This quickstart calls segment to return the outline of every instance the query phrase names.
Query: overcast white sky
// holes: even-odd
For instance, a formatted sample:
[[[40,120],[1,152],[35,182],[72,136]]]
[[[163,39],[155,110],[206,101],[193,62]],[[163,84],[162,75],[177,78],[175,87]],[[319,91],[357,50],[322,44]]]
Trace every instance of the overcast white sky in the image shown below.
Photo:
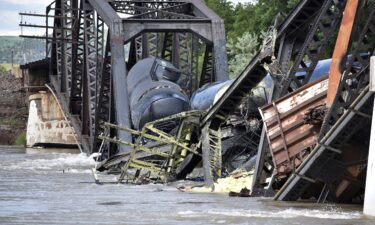
[[[21,12],[28,12],[44,14],[45,12],[45,7],[53,1],[51,0],[0,0],[0,36],[7,35],[17,35],[17,36],[21,34],[21,30],[18,24],[20,23],[21,19],[18,13]],[[29,28],[24,28],[24,34],[43,34],[45,30],[41,29]],[[28,23],[41,24],[45,23],[44,19],[31,21],[30,17],[27,18]],[[242,2],[243,3],[254,1],[255,0],[230,0],[234,3]]]

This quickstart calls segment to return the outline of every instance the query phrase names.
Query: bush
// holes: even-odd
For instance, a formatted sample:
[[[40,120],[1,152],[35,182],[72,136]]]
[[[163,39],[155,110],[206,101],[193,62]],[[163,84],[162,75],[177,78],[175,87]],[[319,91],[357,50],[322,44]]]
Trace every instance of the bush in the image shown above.
[[[15,145],[21,145],[25,146],[26,144],[26,133],[24,132],[21,133],[17,135],[19,136],[17,136],[15,141]]]
[[[8,72],[7,68],[3,65],[0,65],[0,73],[7,73]]]

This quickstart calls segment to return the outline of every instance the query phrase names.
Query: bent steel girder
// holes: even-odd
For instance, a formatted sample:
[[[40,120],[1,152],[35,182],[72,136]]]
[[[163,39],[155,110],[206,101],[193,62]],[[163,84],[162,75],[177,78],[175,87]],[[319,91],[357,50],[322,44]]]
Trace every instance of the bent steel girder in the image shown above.
[[[322,128],[320,138],[324,138],[323,137],[342,115],[345,110],[350,110],[350,106],[353,102],[366,87],[369,82],[369,72],[370,56],[374,54],[375,50],[375,45],[373,41],[375,38],[375,28],[373,25],[375,21],[375,9],[369,13],[365,13],[367,9],[362,8],[358,14],[367,19],[366,23],[361,27],[361,20],[357,19],[354,27],[361,30],[357,41],[351,43],[351,55],[346,64],[344,72],[343,71],[337,93],[331,106],[326,116],[324,124]],[[375,7],[375,4],[370,7],[367,8]],[[364,15],[368,15],[368,17],[364,17]]]
[[[325,187],[328,187],[327,195],[336,200],[335,191],[337,185],[333,184],[340,178],[347,179],[344,174],[346,167],[343,167],[343,163],[339,158],[345,152],[343,148],[354,135],[361,130],[365,129],[371,116],[373,106],[371,98],[373,95],[369,90],[368,86],[369,82],[369,68],[370,56],[374,55],[375,47],[375,29],[373,25],[375,21],[375,8],[373,4],[363,6],[357,14],[362,18],[355,20],[355,26],[358,31],[353,31],[352,36],[360,30],[358,38],[351,37],[351,56],[345,65],[335,99],[331,107],[325,116],[325,120],[322,126],[319,142],[315,147],[309,157],[295,172],[287,181],[274,198],[278,200],[296,200],[305,192],[307,188],[316,183],[321,182],[325,184],[322,193]],[[354,181],[360,184],[359,180]],[[354,180],[348,180],[350,183]]]
[[[294,36],[298,29],[294,28],[285,33],[286,36],[284,40],[288,43],[293,43],[292,56],[287,60],[279,62],[283,68],[288,65],[291,60],[294,62],[287,75],[287,79],[282,80],[280,83],[281,90],[276,92],[276,98],[284,95],[288,92],[296,89],[304,85],[309,81],[314,70],[318,62],[321,58],[329,42],[334,35],[337,29],[342,16],[343,9],[345,1],[341,0],[339,1],[327,0],[325,1],[314,1],[314,4],[318,4],[321,7],[314,18],[311,23],[305,24],[304,30],[307,31],[307,35],[298,35]]]
[[[330,0],[312,1],[306,0],[300,2],[295,9],[284,21],[277,29],[279,39],[276,43],[277,59],[271,64],[275,64],[281,74],[274,74],[270,71],[276,83],[273,90],[272,95],[270,100],[274,100],[308,83],[315,68],[331,38],[333,37],[340,21],[345,1],[336,1]],[[264,157],[268,150],[268,145],[265,136],[265,130],[263,129],[258,150],[258,158],[253,186],[260,183],[259,179],[263,168]]]
[[[191,90],[197,89],[202,80],[216,81],[228,79],[227,70],[227,62],[225,46],[225,35],[223,21],[200,1],[114,1],[92,0],[83,1],[73,0],[57,0],[55,6],[54,39],[51,57],[51,75],[58,75],[52,82],[63,105],[68,108],[63,110],[72,114],[73,126],[81,141],[86,140],[85,151],[89,153],[98,151],[100,144],[96,137],[103,131],[101,125],[105,122],[114,122],[119,125],[131,128],[129,103],[126,77],[127,71],[124,50],[124,44],[131,42],[129,57],[129,68],[139,60],[150,55],[165,58],[179,66],[183,74],[181,82]],[[198,48],[210,45],[210,51],[207,55],[204,68],[205,78],[200,78],[198,68],[200,68],[198,57],[201,52]],[[132,137],[128,133],[118,130],[116,136],[128,142],[132,142]],[[123,146],[118,146],[118,152],[129,152],[127,148]],[[121,12],[132,16],[124,19],[120,17]],[[108,28],[108,36],[106,42],[104,35]]]
[[[345,1],[324,0],[318,1],[310,1],[306,0],[299,3],[294,10],[277,29],[278,35],[278,39],[276,42],[276,51],[277,59],[269,64],[276,64],[282,74],[274,74],[270,71],[274,78],[275,85],[270,100],[276,99],[308,83],[315,68],[318,62],[321,58],[329,42],[335,34],[342,16],[343,9]],[[257,161],[254,181],[253,186],[260,183],[259,179],[263,167],[264,155],[268,148],[266,139],[264,138],[265,132],[263,129],[262,136],[258,150],[258,155],[261,159]]]
[[[276,43],[276,50],[278,50],[278,55],[291,55],[288,57],[281,58],[285,61],[276,60],[285,71],[293,60],[292,69],[287,75],[288,80],[294,80],[297,72],[301,72],[307,68],[303,60],[310,55],[311,62],[315,65],[321,55],[321,51],[325,48],[330,36],[324,37],[323,40],[311,42],[314,36],[320,35],[323,28],[328,29],[328,24],[333,29],[337,27],[340,16],[340,11],[337,5],[341,1],[325,0],[317,1],[307,0],[299,3],[294,10],[277,29],[278,31]],[[272,56],[265,57],[259,52],[250,62],[244,70],[228,89],[222,98],[212,107],[203,120],[204,123],[212,120],[211,126],[219,127],[241,102],[267,73],[263,65],[272,63],[270,61]],[[276,85],[283,90],[288,90],[290,85],[288,83],[283,86],[283,84]],[[295,41],[288,42],[288,49],[284,44],[288,38]],[[313,66],[307,69],[309,75],[316,66]],[[275,93],[273,99],[277,98],[280,94]],[[333,35],[334,32],[329,32],[325,35]],[[302,64],[302,70],[297,70],[300,66]],[[330,15],[334,12],[334,16]],[[314,55],[315,52],[320,53]],[[317,17],[317,11],[319,16]]]

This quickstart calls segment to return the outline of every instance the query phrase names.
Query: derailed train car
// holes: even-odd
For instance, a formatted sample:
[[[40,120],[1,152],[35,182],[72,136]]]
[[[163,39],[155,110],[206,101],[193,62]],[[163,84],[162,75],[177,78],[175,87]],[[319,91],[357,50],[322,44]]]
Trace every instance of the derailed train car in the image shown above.
[[[224,171],[230,172],[242,165],[246,163],[248,167],[254,166],[261,132],[263,124],[262,118],[258,110],[259,107],[263,106],[269,102],[273,81],[270,75],[267,75],[251,92],[247,100],[241,104],[235,112],[222,127],[222,145],[223,167]],[[228,81],[209,84],[206,85],[194,92],[191,98],[191,108],[198,110],[207,110],[215,104],[233,82],[235,80],[228,80]],[[331,59],[327,59],[319,61],[313,73],[309,82],[315,81],[328,74],[331,62]]]
[[[190,110],[206,111],[216,102],[233,82],[232,80],[207,84],[192,93],[191,98],[184,92],[182,87],[178,85],[181,73],[179,69],[169,62],[165,60],[153,57],[149,57],[140,61],[129,71],[128,78],[128,89],[130,101],[132,123],[135,130],[141,130],[146,123],[170,116],[182,112]],[[253,89],[247,100],[241,104],[235,112],[222,127],[222,139],[221,143],[223,167],[223,172],[230,172],[247,162],[247,165],[254,166],[261,131],[263,126],[262,119],[259,113],[258,108],[269,102],[270,92],[273,84],[271,76],[268,75]],[[314,80],[328,73],[330,60],[324,60],[319,62],[310,80]],[[175,128],[173,124],[169,126],[163,127],[163,131],[170,132]]]
[[[179,79],[181,74],[180,70],[176,68],[173,64],[165,60],[153,57],[149,57],[140,61],[132,67],[128,74],[128,89],[130,104],[132,122],[135,129],[140,130],[148,122],[152,121],[185,111],[190,110],[190,105],[188,96],[183,91],[181,87],[176,83]]]

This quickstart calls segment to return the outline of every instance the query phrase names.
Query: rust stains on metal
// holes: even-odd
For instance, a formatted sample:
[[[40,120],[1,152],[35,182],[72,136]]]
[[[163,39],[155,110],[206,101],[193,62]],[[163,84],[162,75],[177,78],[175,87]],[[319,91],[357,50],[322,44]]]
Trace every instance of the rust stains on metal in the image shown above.
[[[357,12],[358,0],[348,0],[345,9],[335,46],[334,52],[332,58],[332,62],[330,68],[329,80],[329,84],[327,98],[327,105],[329,108],[332,104],[335,98],[341,78],[341,72],[340,67],[342,59],[346,57],[353,26],[355,17]]]
[[[320,128],[320,123],[306,123],[306,113],[310,112],[314,109],[326,104],[326,98],[328,86],[328,80],[326,76],[325,78],[305,86],[294,92],[270,104],[260,108],[260,112],[264,121],[267,136],[273,161],[277,175],[276,178],[280,180],[286,179],[294,169],[299,166],[308,155],[310,150],[316,143]]]

